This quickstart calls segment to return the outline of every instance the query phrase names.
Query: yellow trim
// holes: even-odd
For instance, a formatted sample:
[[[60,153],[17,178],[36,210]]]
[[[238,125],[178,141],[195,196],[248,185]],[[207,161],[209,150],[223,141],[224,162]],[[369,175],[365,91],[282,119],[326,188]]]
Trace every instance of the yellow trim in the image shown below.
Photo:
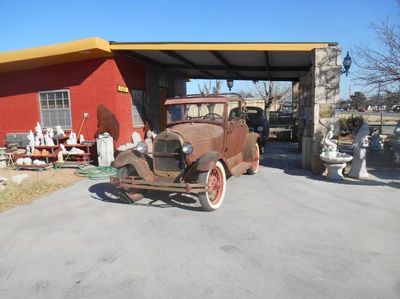
[[[32,48],[4,52],[0,52],[0,72],[6,72],[58,64],[85,60],[89,59],[112,56],[113,54],[110,49],[109,42],[105,40],[95,37],[68,42]]]
[[[117,44],[111,44],[109,48],[113,51],[118,50],[149,50],[158,51],[163,50],[186,51],[310,51],[316,48],[320,48],[329,46],[329,43],[125,43],[119,43]]]

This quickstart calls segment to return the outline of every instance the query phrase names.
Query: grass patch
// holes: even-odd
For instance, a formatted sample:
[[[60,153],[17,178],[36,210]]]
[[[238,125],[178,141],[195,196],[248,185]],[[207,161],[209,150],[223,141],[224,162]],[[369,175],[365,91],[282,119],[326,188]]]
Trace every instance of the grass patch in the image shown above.
[[[43,195],[51,192],[65,187],[67,185],[60,183],[50,183],[46,181],[42,180],[31,180],[27,179],[19,185],[8,181],[8,183],[3,191],[0,191],[0,212],[11,208],[20,205],[32,202],[35,199]]]

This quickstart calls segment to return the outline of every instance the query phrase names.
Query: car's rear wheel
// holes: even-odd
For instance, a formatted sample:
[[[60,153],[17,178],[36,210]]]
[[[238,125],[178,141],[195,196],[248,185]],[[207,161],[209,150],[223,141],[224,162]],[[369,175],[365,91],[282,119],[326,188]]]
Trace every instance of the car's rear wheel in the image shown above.
[[[247,170],[247,172],[249,175],[253,175],[257,173],[259,169],[260,152],[258,143],[255,143],[253,150],[253,163],[251,167]]]
[[[207,184],[208,191],[203,193],[199,193],[199,198],[201,205],[202,209],[206,211],[214,211],[222,205],[224,199],[226,188],[226,176],[224,168],[221,162],[218,161],[215,167],[207,172],[201,173],[199,175],[199,182]]]
[[[134,188],[127,190],[122,190],[122,194],[125,200],[131,203],[135,202],[143,198],[144,194],[143,190],[133,189]],[[127,165],[118,169],[117,173],[117,177],[122,180],[127,178],[128,176],[137,175],[135,170],[131,165]]]

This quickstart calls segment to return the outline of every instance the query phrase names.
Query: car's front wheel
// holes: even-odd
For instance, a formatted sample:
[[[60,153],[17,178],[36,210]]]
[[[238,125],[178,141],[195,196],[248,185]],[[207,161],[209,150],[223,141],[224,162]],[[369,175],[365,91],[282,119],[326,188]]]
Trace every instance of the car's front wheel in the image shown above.
[[[249,175],[253,175],[257,173],[259,169],[260,152],[258,143],[255,143],[253,150],[253,163],[251,167],[247,170],[247,172]]]
[[[207,172],[199,173],[199,182],[207,184],[208,191],[203,193],[199,193],[199,198],[201,205],[202,209],[206,211],[213,211],[220,207],[224,199],[226,188],[226,177],[225,170],[221,162],[218,161],[215,167]]]
[[[122,194],[125,200],[129,203],[133,203],[143,198],[144,196],[144,190],[132,189],[128,190],[122,190]],[[126,165],[118,169],[117,173],[117,177],[121,180],[125,180],[128,176],[137,175],[137,174],[134,168],[130,165]]]

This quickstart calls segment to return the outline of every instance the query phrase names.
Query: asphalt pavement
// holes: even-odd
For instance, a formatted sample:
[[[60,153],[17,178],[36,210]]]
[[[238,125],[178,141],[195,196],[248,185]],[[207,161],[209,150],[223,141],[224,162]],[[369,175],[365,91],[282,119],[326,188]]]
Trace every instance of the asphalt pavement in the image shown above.
[[[339,183],[328,181],[321,177],[299,169],[299,156],[290,144],[270,143],[262,159],[262,166],[258,175],[229,178],[225,201],[220,209],[214,212],[202,212],[195,198],[161,193],[150,193],[147,198],[134,205],[127,205],[107,182],[85,180],[29,204],[0,214],[0,298],[251,298],[400,298],[400,170],[372,171],[370,179],[362,181],[348,179]]]

